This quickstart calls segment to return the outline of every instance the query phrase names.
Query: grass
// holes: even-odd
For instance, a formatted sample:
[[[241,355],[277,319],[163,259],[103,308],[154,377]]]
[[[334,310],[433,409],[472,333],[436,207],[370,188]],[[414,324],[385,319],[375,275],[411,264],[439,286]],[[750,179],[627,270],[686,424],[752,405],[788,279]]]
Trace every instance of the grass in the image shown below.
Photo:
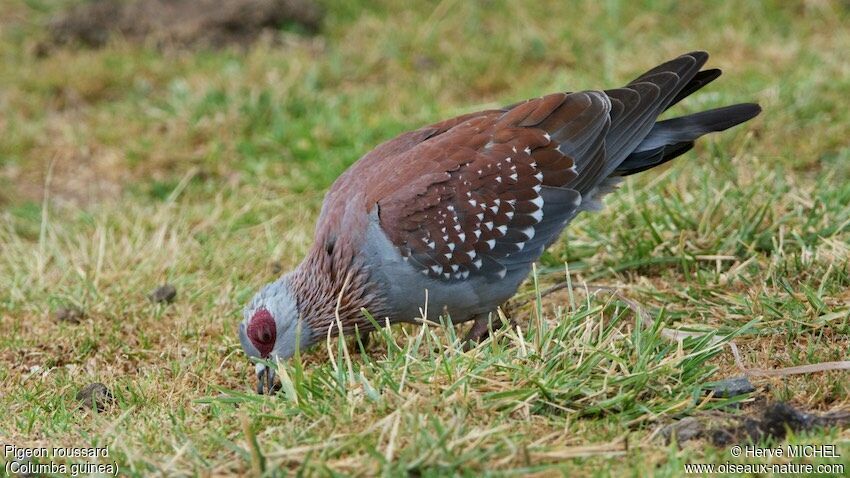
[[[685,463],[752,462],[701,442],[666,446],[654,432],[674,419],[737,405],[748,411],[763,401],[785,400],[814,412],[850,408],[847,372],[753,379],[758,391],[740,399],[719,399],[705,395],[705,383],[740,374],[723,342],[734,337],[748,366],[768,368],[847,359],[850,354],[850,148],[848,7],[842,2],[717,2],[708,6],[670,1],[521,4],[513,2],[324,2],[328,15],[322,36],[306,37],[281,32],[279,44],[262,42],[244,51],[164,51],[115,40],[102,50],[60,48],[41,58],[33,53],[44,38],[43,21],[69,2],[1,0],[0,53],[7,68],[0,70],[0,386],[0,439],[21,446],[108,446],[122,473],[130,476],[256,474],[360,475],[449,474],[680,475]],[[537,283],[529,281],[505,309],[520,325],[466,354],[459,350],[458,330],[427,326],[386,328],[363,354],[353,341],[332,341],[279,366],[283,392],[272,398],[253,395],[251,369],[234,334],[241,308],[258,287],[297,263],[309,245],[324,191],[346,167],[382,140],[429,122],[558,90],[617,86],[667,58],[695,48],[706,49],[725,76],[675,110],[679,113],[755,99],[765,112],[749,124],[705,140],[672,164],[628,180],[600,214],[580,216],[540,262]],[[104,382],[117,401],[101,413],[80,410],[74,394],[90,382]],[[837,443],[845,467],[850,465],[850,431],[832,428],[789,437],[790,443]],[[613,285],[648,312],[653,327],[637,327],[629,305],[612,293],[584,294],[583,284]],[[660,334],[664,327],[715,333],[719,344],[707,338],[670,342]],[[146,296],[164,281],[179,289],[174,305],[153,305]],[[85,311],[81,324],[55,322],[54,311],[72,305]],[[567,278],[574,287],[538,299],[538,292]]]

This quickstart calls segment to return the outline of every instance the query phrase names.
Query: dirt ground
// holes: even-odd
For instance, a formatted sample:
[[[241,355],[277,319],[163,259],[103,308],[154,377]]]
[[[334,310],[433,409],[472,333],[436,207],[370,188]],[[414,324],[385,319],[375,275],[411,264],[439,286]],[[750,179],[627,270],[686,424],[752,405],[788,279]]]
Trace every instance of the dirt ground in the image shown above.
[[[117,34],[130,41],[137,42],[151,41],[158,45],[198,46],[219,47],[235,44],[244,46],[251,43],[267,32],[294,25],[304,31],[313,33],[319,30],[323,15],[321,8],[309,0],[230,0],[223,2],[216,0],[139,0],[131,2],[118,2],[110,0],[98,0],[75,7],[53,19],[48,26],[53,44],[79,43],[93,47],[103,46],[112,36]]]

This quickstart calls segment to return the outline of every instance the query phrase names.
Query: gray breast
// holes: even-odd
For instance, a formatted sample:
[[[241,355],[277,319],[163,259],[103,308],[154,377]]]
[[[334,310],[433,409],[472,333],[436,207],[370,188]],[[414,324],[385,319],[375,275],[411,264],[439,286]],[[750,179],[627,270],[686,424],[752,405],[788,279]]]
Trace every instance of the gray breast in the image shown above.
[[[471,276],[467,279],[446,281],[429,277],[410,265],[402,256],[383,231],[375,208],[370,215],[366,237],[361,252],[370,270],[371,280],[379,285],[388,310],[394,315],[389,318],[394,322],[411,322],[421,319],[427,301],[427,319],[435,321],[445,309],[455,324],[473,319],[476,315],[491,312],[511,297],[530,271],[531,265],[512,269],[501,280],[479,276]]]

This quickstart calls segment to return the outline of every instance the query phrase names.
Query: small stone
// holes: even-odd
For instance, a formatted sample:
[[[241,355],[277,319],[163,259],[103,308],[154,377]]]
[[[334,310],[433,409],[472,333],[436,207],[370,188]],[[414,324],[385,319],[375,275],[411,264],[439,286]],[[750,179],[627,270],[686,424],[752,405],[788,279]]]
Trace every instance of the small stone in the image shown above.
[[[72,324],[79,324],[84,317],[84,314],[82,310],[74,306],[69,306],[67,307],[61,307],[56,310],[54,314],[55,320],[59,322],[66,322]]]
[[[280,275],[283,271],[283,267],[282,265],[279,261],[275,261],[270,264],[270,268],[273,275]]]
[[[737,377],[733,377],[709,384],[706,384],[706,390],[714,392],[714,396],[720,398],[727,398],[739,396],[747,393],[751,393],[755,391],[755,388],[746,376],[739,376]]]
[[[696,417],[689,417],[667,425],[660,431],[667,444],[675,441],[680,444],[693,439],[698,438],[702,435],[704,428],[701,422]]]
[[[150,300],[156,303],[166,303],[171,304],[175,299],[177,294],[177,290],[173,285],[169,284],[164,284],[157,288],[154,292],[149,295]]]
[[[76,400],[80,402],[80,408],[85,408],[94,409],[100,412],[104,411],[108,406],[114,403],[114,397],[104,384],[97,382],[84,387],[76,394]]]

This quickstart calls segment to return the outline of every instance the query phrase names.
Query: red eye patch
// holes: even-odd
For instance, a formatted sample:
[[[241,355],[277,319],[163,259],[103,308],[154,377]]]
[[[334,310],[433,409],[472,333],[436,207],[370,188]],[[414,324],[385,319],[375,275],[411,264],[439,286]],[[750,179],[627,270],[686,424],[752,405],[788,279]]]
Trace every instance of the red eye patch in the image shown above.
[[[276,324],[270,312],[264,308],[260,308],[255,312],[250,321],[247,328],[247,333],[248,337],[252,343],[258,350],[263,358],[267,357],[273,349],[276,337]]]

